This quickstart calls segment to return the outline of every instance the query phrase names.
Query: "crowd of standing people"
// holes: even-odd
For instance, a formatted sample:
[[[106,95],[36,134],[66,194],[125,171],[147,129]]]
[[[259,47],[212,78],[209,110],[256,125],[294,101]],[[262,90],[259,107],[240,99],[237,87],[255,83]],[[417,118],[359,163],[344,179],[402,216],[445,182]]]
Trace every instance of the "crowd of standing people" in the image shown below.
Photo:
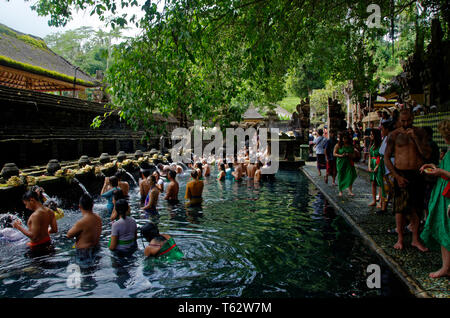
[[[395,215],[396,227],[387,232],[398,235],[394,248],[400,250],[404,249],[404,234],[412,232],[411,245],[422,252],[426,252],[431,248],[440,248],[442,257],[442,267],[437,271],[430,273],[430,277],[435,278],[450,275],[450,155],[447,149],[440,149],[432,139],[433,131],[431,127],[414,127],[413,122],[414,115],[412,109],[405,108],[394,113],[392,117],[381,112],[378,128],[372,121],[364,132],[358,127],[338,132],[319,129],[315,135],[310,131],[310,144],[316,151],[318,176],[322,176],[321,170],[326,170],[324,180],[326,184],[331,175],[332,185],[338,187],[339,196],[343,197],[343,192],[346,188],[350,197],[355,196],[352,186],[357,177],[355,163],[366,164],[370,179],[372,199],[368,206],[377,208],[376,213],[381,215],[388,213],[388,205],[392,202],[392,211]],[[439,123],[438,129],[448,146],[450,143],[450,120],[446,119]]]

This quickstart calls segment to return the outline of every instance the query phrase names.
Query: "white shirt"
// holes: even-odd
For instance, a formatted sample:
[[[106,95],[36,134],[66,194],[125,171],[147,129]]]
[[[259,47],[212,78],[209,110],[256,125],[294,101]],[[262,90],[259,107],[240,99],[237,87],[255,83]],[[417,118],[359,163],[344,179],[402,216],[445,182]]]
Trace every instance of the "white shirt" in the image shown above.
[[[388,137],[384,137],[384,138],[379,149],[379,153],[384,156],[387,145],[387,143]],[[385,166],[385,175],[389,174],[390,172],[390,171],[386,165]],[[390,159],[392,163],[393,165],[396,158],[392,157]]]
[[[324,145],[325,147],[326,141],[327,139],[325,137],[321,136],[318,136],[313,142],[316,146],[316,154],[324,154],[325,152]]]

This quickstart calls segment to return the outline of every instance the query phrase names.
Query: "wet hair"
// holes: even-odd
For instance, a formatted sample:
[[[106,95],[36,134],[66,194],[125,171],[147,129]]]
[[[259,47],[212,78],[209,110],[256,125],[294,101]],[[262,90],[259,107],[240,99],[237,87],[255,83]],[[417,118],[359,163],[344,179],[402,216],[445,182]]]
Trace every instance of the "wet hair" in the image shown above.
[[[146,224],[141,228],[141,236],[147,240],[149,242],[150,242],[154,239],[158,240],[159,241],[164,241],[167,239],[159,233],[159,230],[156,224],[150,222]]]
[[[123,199],[127,199],[127,198],[124,194],[124,192],[120,189],[113,191],[113,197],[116,202],[119,200]]]
[[[155,184],[157,183],[156,178],[154,175],[151,175],[149,178],[151,179],[149,180]]]
[[[45,198],[43,194],[40,190],[41,190],[41,187],[37,185],[33,185],[35,186],[32,186],[30,190],[34,192],[38,195],[39,200],[42,204],[43,202],[44,204]]]
[[[40,202],[39,197],[39,196],[35,191],[29,190],[23,194],[22,199],[24,201],[31,201],[29,200],[33,199],[37,201]]]
[[[263,166],[262,162],[258,160],[256,164],[257,168],[258,169],[259,169]]]
[[[123,178],[125,173],[123,169],[119,169],[115,174],[114,176],[118,179],[122,179]]]
[[[120,216],[124,219],[126,219],[126,215],[128,211],[129,207],[127,200],[123,199],[121,199],[115,202],[115,208],[119,216]]]
[[[93,199],[89,194],[85,193],[80,197],[79,203],[80,207],[84,210],[85,210],[89,211],[92,210],[94,203]]]
[[[116,187],[118,186],[118,181],[119,181],[117,177],[113,176],[109,178],[109,183],[110,181],[111,186]]]
[[[192,170],[191,175],[192,178],[196,179],[198,177],[198,173],[197,170]]]
[[[170,170],[168,173],[169,176],[174,179],[176,178],[176,174],[178,173],[174,172],[176,171]]]
[[[195,165],[196,168],[200,169],[199,177],[202,177],[202,173],[203,173],[202,167],[203,167],[201,162],[197,162]]]
[[[150,174],[150,170],[143,170],[141,171],[143,176],[146,178],[148,178]]]
[[[220,170],[225,171],[226,169],[225,170],[225,165],[226,164],[222,163],[220,165]]]

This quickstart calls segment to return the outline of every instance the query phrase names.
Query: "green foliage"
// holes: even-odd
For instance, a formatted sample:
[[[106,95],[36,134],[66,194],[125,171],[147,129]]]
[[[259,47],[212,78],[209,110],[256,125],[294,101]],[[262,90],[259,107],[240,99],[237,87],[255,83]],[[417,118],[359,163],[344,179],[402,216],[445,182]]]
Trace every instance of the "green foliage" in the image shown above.
[[[288,96],[276,103],[281,107],[288,111],[292,113],[295,111],[296,111],[296,107],[300,102],[300,98],[299,98],[295,96]]]
[[[415,2],[407,0],[382,0],[377,2],[381,9],[382,19],[380,28],[370,28],[365,24],[369,14],[366,7],[374,2],[369,0],[331,2],[327,0],[307,0],[301,1],[279,0],[166,0],[160,7],[148,0],[143,5],[131,0],[38,0],[33,7],[40,15],[50,15],[50,25],[65,25],[74,9],[88,10],[105,21],[108,15],[112,13],[111,26],[122,26],[133,22],[143,30],[142,35],[119,45],[112,54],[111,66],[107,71],[107,79],[113,100],[112,107],[118,109],[122,118],[135,127],[152,127],[152,113],[184,115],[192,119],[200,119],[212,125],[218,123],[225,125],[239,117],[251,101],[257,105],[268,104],[281,100],[286,96],[286,79],[290,92],[298,96],[328,94],[327,80],[337,83],[353,80],[353,99],[362,102],[367,92],[373,93],[380,83],[396,72],[398,63],[389,51],[389,44],[386,40],[391,24],[391,16],[405,15],[408,19],[415,17],[414,28],[419,36],[424,36],[430,11],[447,22],[448,17],[439,11],[447,5],[443,0],[429,0],[421,2],[427,9],[421,14],[414,13]],[[411,48],[411,41],[406,27],[398,27],[400,53],[397,57],[408,54]],[[119,14],[117,9],[140,5],[146,16],[140,20]],[[324,96],[317,96],[317,107],[322,107]]]
[[[324,115],[326,115],[328,102],[328,98],[333,97],[341,102],[345,101],[344,89],[347,84],[343,82],[335,83],[330,80],[326,82],[324,89],[319,89],[313,90],[310,96],[310,102],[311,108],[315,110],[317,117],[321,118]]]
[[[52,50],[66,59],[71,63],[80,67],[85,72],[94,77],[97,70],[106,71],[108,66],[111,47],[113,39],[121,39],[121,30],[117,29],[110,32],[105,32],[101,30],[95,30],[90,27],[81,27],[76,29],[63,32],[59,32],[45,36],[45,41]]]

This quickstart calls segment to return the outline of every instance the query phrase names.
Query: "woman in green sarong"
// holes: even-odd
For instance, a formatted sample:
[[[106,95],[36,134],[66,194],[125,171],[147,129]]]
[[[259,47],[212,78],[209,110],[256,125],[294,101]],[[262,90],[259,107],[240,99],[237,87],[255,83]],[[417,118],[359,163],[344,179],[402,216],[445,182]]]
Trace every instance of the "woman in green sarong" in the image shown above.
[[[450,276],[450,186],[450,153],[448,150],[438,168],[433,164],[426,164],[421,167],[420,171],[439,178],[432,192],[428,207],[429,214],[426,220],[424,229],[420,236],[426,246],[433,249],[440,246],[442,258],[442,267],[438,271],[428,274],[432,278]],[[450,145],[450,120],[445,120],[438,125],[440,132],[443,136],[446,143]]]
[[[155,257],[156,259],[168,261],[173,261],[182,259],[184,256],[172,237],[167,234],[160,234],[157,226],[153,223],[147,223],[141,230],[141,235],[150,243],[145,249],[143,254],[147,257]]]
[[[354,196],[352,190],[352,186],[357,176],[353,161],[354,155],[354,150],[351,139],[347,132],[341,132],[338,136],[339,141],[337,145],[335,146],[333,155],[337,158],[336,161],[339,194],[340,198],[343,194],[342,191],[347,188],[349,189],[349,195]]]
[[[382,140],[380,130],[376,129],[371,129],[370,139],[371,141],[369,151],[368,171],[370,172],[370,179],[372,186],[372,191],[373,201],[368,206],[375,206],[377,202],[376,196],[377,194],[377,186],[380,190],[380,205],[377,207],[381,209],[381,202],[383,202],[385,196],[384,185],[383,179],[385,174],[384,164],[384,160],[383,156],[379,152]]]

